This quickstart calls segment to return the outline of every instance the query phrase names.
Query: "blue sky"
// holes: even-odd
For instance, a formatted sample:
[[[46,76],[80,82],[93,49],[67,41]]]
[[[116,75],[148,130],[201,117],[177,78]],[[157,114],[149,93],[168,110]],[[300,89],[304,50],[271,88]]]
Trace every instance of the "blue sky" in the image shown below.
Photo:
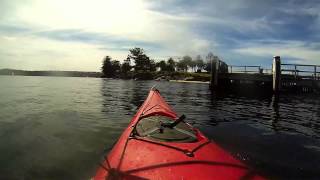
[[[204,57],[208,52],[212,52],[229,64],[238,65],[261,65],[270,68],[273,55],[280,55],[283,61],[287,63],[320,64],[320,1],[284,0],[280,1],[270,0],[239,0],[235,1],[227,0],[197,0],[193,1],[183,0],[164,0],[160,1],[152,0],[50,0],[1,0],[0,5],[0,68],[11,68],[31,70],[70,70],[99,71],[102,59],[105,55],[109,55],[115,59],[122,60],[126,58],[129,49],[136,46],[144,48],[149,56],[157,60],[186,55],[194,57],[199,54]]]

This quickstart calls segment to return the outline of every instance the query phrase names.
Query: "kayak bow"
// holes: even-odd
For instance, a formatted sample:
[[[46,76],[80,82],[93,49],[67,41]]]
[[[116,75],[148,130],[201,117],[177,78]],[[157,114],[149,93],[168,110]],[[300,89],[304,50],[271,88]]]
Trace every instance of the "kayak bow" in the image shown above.
[[[232,157],[232,156],[202,134],[199,130],[184,122],[184,116],[178,118],[177,115],[161,96],[157,89],[152,88],[149,93],[148,97],[135,115],[117,142],[107,156],[105,156],[93,179],[97,180],[108,179],[209,179],[264,179],[238,160]]]

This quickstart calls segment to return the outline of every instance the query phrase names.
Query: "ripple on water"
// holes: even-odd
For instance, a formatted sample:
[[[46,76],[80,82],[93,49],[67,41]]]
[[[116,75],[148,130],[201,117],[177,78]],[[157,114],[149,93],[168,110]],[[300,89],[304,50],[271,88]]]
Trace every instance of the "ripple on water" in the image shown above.
[[[271,97],[244,97],[233,95],[218,95],[212,96],[206,84],[198,84],[146,81],[116,80],[93,78],[15,77],[1,77],[0,104],[0,162],[0,173],[6,177],[37,179],[87,179],[93,174],[97,163],[105,151],[110,148],[119,136],[146,97],[150,88],[156,84],[164,97],[179,115],[185,114],[188,122],[201,129],[205,134],[234,155],[268,176],[281,178],[299,177],[304,178],[306,174],[315,175],[319,169],[320,155],[319,151],[320,143],[320,97],[309,95],[282,95],[277,105]],[[17,167],[21,167],[17,172]]]

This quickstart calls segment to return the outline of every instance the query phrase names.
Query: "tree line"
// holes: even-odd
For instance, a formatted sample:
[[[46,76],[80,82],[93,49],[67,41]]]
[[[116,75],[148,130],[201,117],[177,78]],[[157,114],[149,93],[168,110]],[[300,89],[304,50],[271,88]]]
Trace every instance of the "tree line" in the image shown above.
[[[200,72],[204,71],[209,72],[211,71],[211,60],[219,60],[219,57],[215,56],[211,53],[207,55],[205,60],[198,54],[193,60],[192,57],[187,55],[182,57],[180,60],[176,61],[171,57],[166,60],[162,60],[157,62],[146,55],[145,51],[141,48],[136,47],[129,50],[129,53],[126,59],[121,63],[117,60],[112,59],[110,56],[106,56],[103,60],[102,71],[104,77],[134,78],[151,79],[156,71],[161,72],[191,72]]]

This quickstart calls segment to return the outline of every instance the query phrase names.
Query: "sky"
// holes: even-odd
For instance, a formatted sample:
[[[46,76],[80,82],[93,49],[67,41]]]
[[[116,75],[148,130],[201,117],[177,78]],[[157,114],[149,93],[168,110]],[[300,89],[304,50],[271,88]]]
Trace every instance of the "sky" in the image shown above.
[[[100,71],[103,57],[107,55],[121,61],[127,57],[129,48],[142,47],[152,59],[159,60],[186,55],[194,57],[199,54],[203,57],[210,52],[218,56],[229,65],[259,65],[270,69],[273,56],[277,55],[281,56],[282,62],[288,63],[311,64],[320,64],[320,0],[314,0],[235,0],[119,0],[0,0],[0,68],[10,68],[28,70],[65,70],[88,71]]]

